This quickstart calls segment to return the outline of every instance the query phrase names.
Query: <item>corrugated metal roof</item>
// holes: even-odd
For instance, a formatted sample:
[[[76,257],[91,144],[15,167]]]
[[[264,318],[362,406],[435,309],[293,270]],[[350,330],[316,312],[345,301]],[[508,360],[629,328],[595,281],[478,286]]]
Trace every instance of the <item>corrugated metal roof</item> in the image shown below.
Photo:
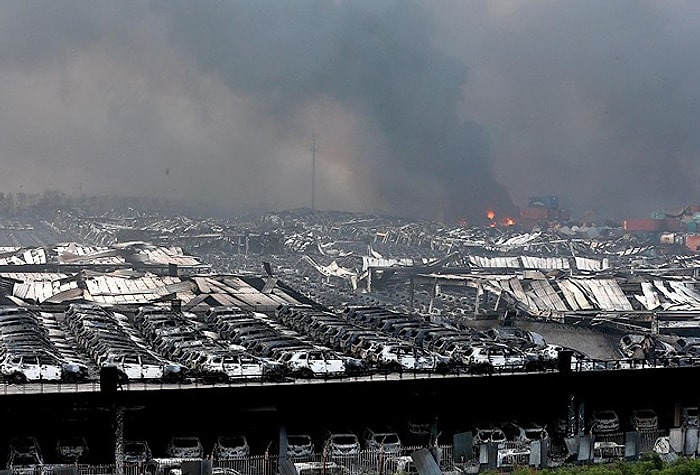
[[[410,258],[382,258],[367,256],[362,256],[363,264],[363,271],[371,267],[382,267],[403,266],[407,267],[414,266],[421,266],[429,264],[433,259],[423,258],[416,259]]]
[[[54,247],[57,256],[56,258],[58,263],[75,265],[84,264],[125,264],[124,258],[118,255],[118,253],[115,249],[111,249],[107,247],[95,246],[89,246],[76,243],[69,243],[65,244],[59,244]]]
[[[469,256],[468,257],[470,264],[483,268],[507,268],[518,269],[522,267],[519,259],[517,256],[503,257],[470,256]]]
[[[184,255],[183,251],[180,247],[171,247],[157,247],[144,249],[140,252],[146,254],[148,262],[165,265],[174,264],[179,266],[188,267],[198,266],[202,264],[196,257]]]
[[[47,259],[46,252],[41,248],[33,248],[29,249],[16,247],[5,247],[0,250],[0,265],[42,265],[47,263]]]
[[[503,289],[511,294],[520,302],[530,308],[531,304],[528,296],[523,289],[520,280],[516,277],[512,277],[508,279],[500,281],[500,284]]]
[[[51,281],[70,278],[70,274],[50,272],[4,272],[0,273],[0,277],[8,278],[14,280],[22,282],[47,281]]]
[[[570,263],[568,258],[558,257],[521,256],[522,267],[529,269],[549,270],[558,269],[566,270],[570,269]]]
[[[538,306],[541,311],[548,311],[553,310],[561,312],[570,310],[561,299],[557,292],[547,280],[535,280],[530,282],[531,291],[527,294],[533,299],[531,300],[537,302]]]
[[[683,310],[696,309],[700,308],[700,296],[690,288],[681,282],[670,280],[666,281],[656,280],[654,282],[654,287],[661,292],[668,302],[669,303],[668,308],[672,308],[675,310]]]
[[[563,279],[558,281],[558,286],[565,298],[567,303],[572,310],[577,311],[584,311],[591,310],[595,308],[591,301],[589,301],[584,292],[575,283],[568,279]]]
[[[298,304],[298,301],[277,287],[270,293],[264,294],[241,278],[236,276],[226,275],[228,276],[197,276],[192,280],[196,283],[196,287],[201,293],[210,295],[215,301],[221,305],[237,305],[244,308],[259,309],[275,309],[279,304],[290,303]],[[193,303],[195,305],[203,299],[199,298],[198,301]]]
[[[577,269],[587,271],[595,272],[603,270],[609,268],[609,260],[605,258],[601,260],[583,257],[574,256],[575,264]]]
[[[661,303],[659,299],[658,295],[654,290],[653,284],[649,282],[641,282],[642,295],[634,295],[635,299],[643,305],[646,310],[653,310],[657,309],[661,307]]]
[[[13,295],[25,301],[29,301],[38,303],[42,303],[49,299],[53,296],[70,290],[78,288],[78,282],[74,280],[69,281],[55,280],[53,281],[44,281],[26,282],[18,283],[13,286]]]
[[[602,310],[613,311],[633,311],[634,309],[615,279],[610,278],[606,279],[576,279],[575,283],[597,303],[597,307]]]
[[[99,303],[114,305],[123,304],[146,303],[158,300],[168,295],[174,294],[183,301],[190,301],[194,296],[192,289],[195,285],[190,282],[183,282],[179,277],[146,275],[139,277],[126,277],[110,275],[94,275],[85,279],[86,289],[86,298]]]

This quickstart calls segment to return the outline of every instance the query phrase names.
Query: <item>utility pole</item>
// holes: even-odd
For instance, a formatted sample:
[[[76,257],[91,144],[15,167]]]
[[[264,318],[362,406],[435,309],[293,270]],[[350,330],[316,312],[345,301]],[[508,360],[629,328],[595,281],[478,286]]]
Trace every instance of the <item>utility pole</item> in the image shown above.
[[[311,209],[315,211],[315,177],[316,157],[316,153],[318,149],[316,145],[316,138],[314,133],[312,136],[312,144],[310,150],[312,154],[312,175],[311,198]]]

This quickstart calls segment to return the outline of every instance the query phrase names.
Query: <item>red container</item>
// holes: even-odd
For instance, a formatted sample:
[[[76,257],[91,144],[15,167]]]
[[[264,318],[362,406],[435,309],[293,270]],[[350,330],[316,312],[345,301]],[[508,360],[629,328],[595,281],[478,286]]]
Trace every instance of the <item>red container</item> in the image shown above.
[[[623,222],[623,229],[627,231],[648,232],[658,232],[667,230],[667,226],[666,219],[639,218],[641,219],[625,219]]]
[[[685,246],[694,251],[699,251],[700,249],[700,235],[696,234],[689,234],[685,236]]]
[[[524,207],[520,209],[520,217],[522,218],[536,220],[546,220],[550,216],[548,216],[550,209],[543,207]]]
[[[679,232],[685,230],[685,223],[678,219],[672,218],[666,218],[666,230],[668,231],[675,232]]]

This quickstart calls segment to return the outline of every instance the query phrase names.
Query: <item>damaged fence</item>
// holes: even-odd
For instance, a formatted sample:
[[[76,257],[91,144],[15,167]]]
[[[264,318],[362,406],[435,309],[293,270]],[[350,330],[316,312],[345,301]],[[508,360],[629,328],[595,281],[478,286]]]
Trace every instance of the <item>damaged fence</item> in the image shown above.
[[[156,459],[143,463],[126,463],[122,465],[54,465],[14,468],[8,471],[14,474],[71,475],[361,475],[384,475],[417,473],[423,475],[447,473],[482,473],[496,470],[510,471],[518,467],[530,467],[535,469],[554,468],[566,465],[601,464],[622,460],[637,461],[643,453],[656,452],[666,461],[679,457],[694,457],[698,452],[698,428],[677,428],[667,432],[657,431],[628,432],[603,435],[579,435],[554,443],[549,440],[502,444],[492,443],[471,444],[471,437],[455,436],[453,444],[429,447],[405,447],[398,453],[385,453],[381,450],[363,450],[356,454],[339,456],[328,456],[321,454],[305,457],[280,459],[277,455],[264,454],[237,459],[221,461],[206,459]]]

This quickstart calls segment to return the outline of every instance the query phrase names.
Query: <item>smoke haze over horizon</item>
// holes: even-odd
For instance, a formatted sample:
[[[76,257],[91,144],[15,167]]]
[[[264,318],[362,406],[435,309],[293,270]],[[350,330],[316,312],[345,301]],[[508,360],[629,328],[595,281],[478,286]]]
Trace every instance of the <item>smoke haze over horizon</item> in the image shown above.
[[[312,206],[312,137],[316,137],[315,206],[320,209],[375,212],[446,221],[482,216],[490,207],[509,214],[531,196],[556,195],[575,217],[590,209],[599,216],[624,217],[645,216],[654,210],[700,203],[700,135],[695,131],[700,115],[700,60],[692,52],[700,33],[700,4],[692,2],[489,0],[350,0],[130,1],[25,0],[0,3],[0,139],[2,143],[0,190],[7,192],[57,190],[70,194],[144,196],[179,201],[231,213],[252,209],[278,210]]]

